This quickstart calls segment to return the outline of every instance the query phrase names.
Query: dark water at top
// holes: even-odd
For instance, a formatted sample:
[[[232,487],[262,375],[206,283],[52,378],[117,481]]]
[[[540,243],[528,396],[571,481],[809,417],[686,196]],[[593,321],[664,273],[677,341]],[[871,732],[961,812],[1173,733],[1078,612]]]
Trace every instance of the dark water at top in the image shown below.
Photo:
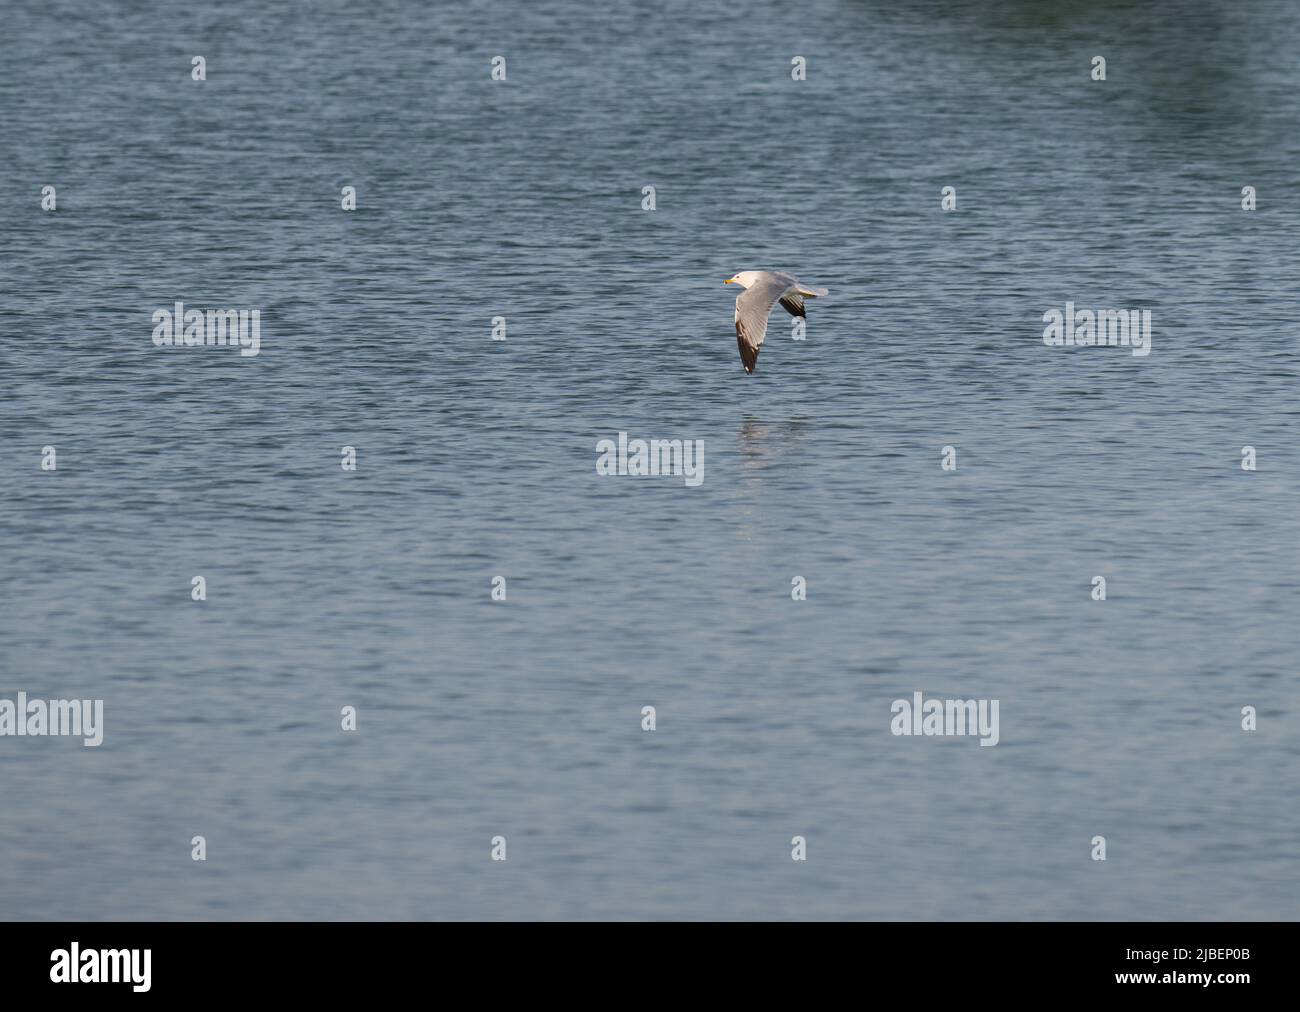
[[[1293,918],[1297,912],[1300,760],[1297,331],[1300,8],[1292,4],[885,4],[823,1],[797,5],[416,4],[49,5],[7,12],[0,62],[3,270],[0,274],[0,694],[104,699],[106,740],[97,750],[65,738],[0,738],[0,918]],[[754,377],[740,371],[725,276],[753,267],[786,269],[831,293],[810,306],[805,343],[778,308]],[[153,347],[151,313],[180,299],[191,308],[260,308],[262,353]],[[914,693],[1000,700],[1000,744],[890,734],[890,702]],[[1044,347],[1042,313],[1065,305],[1151,310],[1154,351]],[[705,441],[705,481],[597,477],[595,444],[617,434]],[[808,862],[790,861],[791,836],[808,838]],[[342,706],[358,707],[359,731],[340,731]],[[488,859],[496,834],[508,837],[508,862]],[[341,446],[358,448],[357,472],[340,470]],[[57,446],[57,472],[39,469],[42,446]],[[193,575],[207,577],[208,601],[189,600]],[[207,837],[208,862],[190,860],[192,836]],[[57,187],[57,212],[39,209],[43,185]],[[207,57],[207,81],[190,80],[191,56]],[[1108,600],[1090,600],[1093,575],[1107,576]],[[1241,707],[1257,707],[1259,730],[1241,730]],[[1107,862],[1089,859],[1093,836],[1107,837]],[[956,187],[958,211],[940,210],[941,187]],[[491,341],[491,317],[507,317],[507,341]],[[658,730],[641,731],[642,706],[657,707]]]

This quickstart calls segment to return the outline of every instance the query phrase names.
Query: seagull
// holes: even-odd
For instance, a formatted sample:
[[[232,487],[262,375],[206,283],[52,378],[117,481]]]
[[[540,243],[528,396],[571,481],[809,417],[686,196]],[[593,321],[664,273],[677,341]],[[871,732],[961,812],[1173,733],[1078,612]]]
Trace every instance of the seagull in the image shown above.
[[[792,316],[805,317],[804,298],[826,296],[829,289],[805,286],[789,273],[765,271],[742,271],[725,280],[724,284],[738,284],[746,290],[735,300],[735,325],[740,356],[746,373],[752,375],[767,327],[769,315],[775,303],[779,302]]]

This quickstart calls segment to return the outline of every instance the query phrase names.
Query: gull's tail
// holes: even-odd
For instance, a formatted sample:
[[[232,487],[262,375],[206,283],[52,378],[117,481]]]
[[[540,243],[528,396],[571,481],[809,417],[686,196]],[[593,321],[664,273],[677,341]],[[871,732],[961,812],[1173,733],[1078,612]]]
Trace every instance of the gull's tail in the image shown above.
[[[823,287],[799,286],[798,290],[801,295],[808,297],[825,297],[828,293],[828,289]]]

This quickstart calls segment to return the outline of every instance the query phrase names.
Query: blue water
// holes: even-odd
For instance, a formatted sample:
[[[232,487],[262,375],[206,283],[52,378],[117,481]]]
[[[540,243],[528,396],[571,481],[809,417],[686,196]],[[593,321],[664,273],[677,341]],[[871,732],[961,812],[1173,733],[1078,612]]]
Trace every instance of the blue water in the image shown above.
[[[1300,8],[1292,4],[942,3],[757,2],[733,9],[672,0],[645,7],[538,3],[48,5],[8,10],[0,55],[0,377],[0,697],[103,698],[105,742],[0,736],[0,919],[524,918],[1287,919],[1297,916],[1300,761],[1297,329]],[[810,304],[804,342],[777,308],[754,376],[741,371],[725,278],[744,268],[784,269],[831,292]],[[261,310],[261,354],[153,346],[151,314],[175,303]],[[890,705],[913,694],[1000,700],[999,745],[890,734]],[[1153,352],[1044,346],[1042,314],[1065,305],[1151,310]],[[618,434],[705,442],[704,482],[596,475],[596,443]]]

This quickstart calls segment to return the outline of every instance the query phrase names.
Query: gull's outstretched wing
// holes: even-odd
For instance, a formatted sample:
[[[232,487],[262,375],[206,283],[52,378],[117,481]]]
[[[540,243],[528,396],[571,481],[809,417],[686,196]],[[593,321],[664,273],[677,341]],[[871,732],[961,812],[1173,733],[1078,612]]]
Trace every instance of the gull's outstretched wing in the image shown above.
[[[747,373],[752,373],[755,367],[760,347],[763,342],[770,312],[775,304],[791,286],[791,279],[778,275],[769,275],[749,288],[735,300],[735,322],[738,345],[742,362]]]
[[[806,312],[803,297],[799,292],[795,291],[781,297],[779,301],[783,308],[792,316],[806,318]]]
[[[781,305],[793,316],[806,317],[805,304],[804,299],[824,296],[828,294],[828,289],[821,287],[806,286],[790,278],[794,290],[782,296],[780,300]]]

